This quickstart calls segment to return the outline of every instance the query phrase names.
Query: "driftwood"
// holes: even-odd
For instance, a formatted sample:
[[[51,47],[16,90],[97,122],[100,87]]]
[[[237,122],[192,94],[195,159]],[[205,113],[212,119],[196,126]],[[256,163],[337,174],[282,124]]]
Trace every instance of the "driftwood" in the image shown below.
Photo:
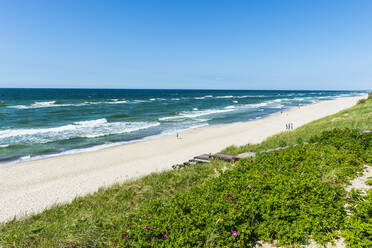
[[[253,157],[257,154],[254,152],[245,152],[240,154],[239,154],[235,156],[235,157],[239,159]]]

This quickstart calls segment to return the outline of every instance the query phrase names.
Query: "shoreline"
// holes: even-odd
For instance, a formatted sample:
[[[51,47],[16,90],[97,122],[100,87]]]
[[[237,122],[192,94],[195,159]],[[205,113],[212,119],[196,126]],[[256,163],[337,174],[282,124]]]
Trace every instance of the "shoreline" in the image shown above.
[[[192,129],[180,132],[182,139],[177,139],[173,134],[122,145],[117,145],[93,151],[82,152],[71,154],[59,155],[47,158],[0,166],[0,198],[2,205],[0,212],[0,222],[8,220],[15,216],[20,217],[32,213],[39,212],[57,203],[64,203],[69,202],[78,196],[82,196],[96,191],[101,187],[105,187],[117,183],[147,175],[151,173],[170,169],[172,165],[186,161],[194,156],[210,152],[215,153],[230,145],[244,145],[248,143],[258,143],[270,136],[285,131],[285,123],[292,122],[296,128],[309,122],[338,112],[353,105],[360,99],[367,95],[362,96],[338,98],[331,100],[321,101],[317,103],[291,108],[282,113],[278,112],[256,120],[226,124],[220,124]]]
[[[291,106],[293,107],[284,108],[272,113],[270,113],[247,120],[238,121],[227,123],[209,124],[205,124],[193,126],[177,130],[174,130],[170,132],[166,131],[161,132],[161,133],[134,139],[118,141],[107,143],[100,143],[78,147],[63,149],[44,153],[40,153],[28,155],[17,155],[8,157],[0,158],[0,168],[6,166],[15,166],[16,164],[28,162],[33,161],[42,160],[54,157],[77,154],[81,153],[92,152],[109,148],[119,146],[128,145],[139,142],[143,142],[149,140],[163,138],[161,137],[176,135],[176,133],[182,133],[190,130],[213,126],[226,125],[237,123],[244,123],[253,121],[271,116],[282,112],[286,112],[290,110],[299,107],[297,106]],[[357,97],[361,97],[366,94],[361,95],[337,97],[332,99],[322,100],[316,102],[304,104],[305,105],[300,104],[301,108],[302,107],[324,101],[330,101],[342,98]]]

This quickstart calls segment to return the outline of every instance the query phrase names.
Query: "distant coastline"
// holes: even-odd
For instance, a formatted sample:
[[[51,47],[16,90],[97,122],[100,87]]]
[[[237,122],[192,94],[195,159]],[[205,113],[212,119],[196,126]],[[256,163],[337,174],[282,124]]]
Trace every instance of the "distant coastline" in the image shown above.
[[[0,125],[0,166],[14,163],[94,150],[156,138],[210,125],[249,121],[265,117],[275,113],[289,109],[293,107],[341,97],[360,95],[364,91],[297,91],[211,90],[135,90],[37,89],[0,89],[0,116],[7,116]]]

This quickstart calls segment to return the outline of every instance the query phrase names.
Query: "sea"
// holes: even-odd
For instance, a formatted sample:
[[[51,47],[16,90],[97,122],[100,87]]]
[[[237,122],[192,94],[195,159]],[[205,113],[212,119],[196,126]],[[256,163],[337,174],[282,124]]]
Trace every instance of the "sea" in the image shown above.
[[[337,98],[365,94],[365,91],[319,91],[233,90],[176,90],[112,89],[8,89],[0,89],[0,165],[23,161],[31,160],[71,153],[100,149],[110,146],[125,144],[168,135],[173,135],[184,130],[219,124],[248,121],[258,119],[289,108]]]

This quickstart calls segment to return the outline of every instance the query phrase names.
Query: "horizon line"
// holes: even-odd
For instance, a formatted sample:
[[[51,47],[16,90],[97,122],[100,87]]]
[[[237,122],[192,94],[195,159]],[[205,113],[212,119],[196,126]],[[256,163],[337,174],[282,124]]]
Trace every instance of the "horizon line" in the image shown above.
[[[65,87],[67,88],[61,87],[0,87],[0,89],[60,89],[81,90],[191,90],[189,91],[196,90],[203,90],[228,91],[226,90],[233,91],[368,91],[366,92],[372,91],[372,89],[224,89],[202,88],[184,88],[186,89],[178,88],[93,88],[95,87],[89,88],[73,88]]]

